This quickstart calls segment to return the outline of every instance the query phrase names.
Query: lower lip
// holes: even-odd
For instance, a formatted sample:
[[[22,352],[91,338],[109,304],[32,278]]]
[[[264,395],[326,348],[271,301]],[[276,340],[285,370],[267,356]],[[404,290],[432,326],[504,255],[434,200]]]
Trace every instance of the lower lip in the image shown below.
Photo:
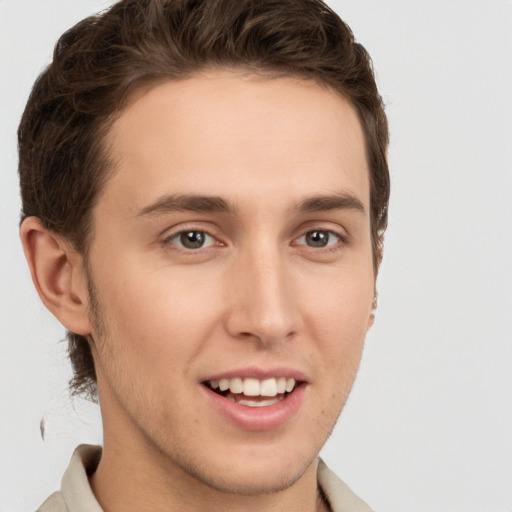
[[[280,401],[268,406],[258,407],[251,407],[234,402],[216,393],[204,385],[201,386],[204,390],[208,398],[216,409],[231,422],[241,429],[252,431],[263,431],[275,429],[284,425],[296,414],[302,403],[306,385],[302,384],[293,389],[295,390],[288,394]]]

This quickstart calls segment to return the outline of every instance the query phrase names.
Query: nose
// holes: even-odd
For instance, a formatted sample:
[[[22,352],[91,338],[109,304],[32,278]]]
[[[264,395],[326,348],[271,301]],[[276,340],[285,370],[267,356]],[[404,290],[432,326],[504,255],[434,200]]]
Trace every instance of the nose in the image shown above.
[[[282,342],[294,336],[299,326],[299,317],[293,283],[293,274],[285,256],[281,255],[277,249],[270,249],[264,250],[260,250],[239,255],[230,270],[228,308],[226,323],[227,329],[231,336],[242,339],[254,339],[263,344],[270,344]]]

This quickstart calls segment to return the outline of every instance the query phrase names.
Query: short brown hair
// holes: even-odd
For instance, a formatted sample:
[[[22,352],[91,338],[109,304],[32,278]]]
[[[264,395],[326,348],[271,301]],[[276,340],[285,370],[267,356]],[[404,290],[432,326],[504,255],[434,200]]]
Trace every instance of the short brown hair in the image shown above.
[[[138,88],[165,80],[183,79],[206,68],[219,67],[235,67],[272,75],[294,76],[317,81],[334,89],[350,101],[357,111],[365,134],[370,173],[370,214],[375,275],[380,261],[382,235],[386,227],[389,195],[389,175],[387,161],[388,129],[382,101],[377,89],[369,55],[355,40],[349,27],[321,0],[122,0],[100,14],[85,19],[63,34],[56,45],[52,62],[35,82],[18,130],[20,183],[22,200],[22,217],[37,216],[46,228],[64,236],[86,257],[91,234],[92,209],[112,169],[103,145],[105,134],[131,94]],[[73,394],[84,392],[94,399],[96,388],[96,377],[90,348],[85,337],[68,332],[69,352],[75,375],[70,384]]]

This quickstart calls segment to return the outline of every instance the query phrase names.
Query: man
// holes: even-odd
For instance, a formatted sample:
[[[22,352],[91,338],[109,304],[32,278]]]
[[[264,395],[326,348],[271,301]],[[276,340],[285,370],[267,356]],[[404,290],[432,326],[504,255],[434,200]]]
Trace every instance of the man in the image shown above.
[[[43,504],[40,511],[223,510],[370,510],[318,460],[318,453],[331,432],[347,398],[356,375],[366,332],[372,324],[375,306],[375,280],[382,253],[382,235],[386,226],[389,179],[386,160],[387,124],[366,51],[354,41],[350,30],[330,9],[317,0],[126,0],[70,29],[58,42],[52,63],[36,82],[19,127],[20,179],[23,205],[21,237],[35,286],[44,304],[69,331],[69,349],[74,371],[73,390],[99,399],[103,420],[104,446],[79,446],[62,481],[62,488]]]

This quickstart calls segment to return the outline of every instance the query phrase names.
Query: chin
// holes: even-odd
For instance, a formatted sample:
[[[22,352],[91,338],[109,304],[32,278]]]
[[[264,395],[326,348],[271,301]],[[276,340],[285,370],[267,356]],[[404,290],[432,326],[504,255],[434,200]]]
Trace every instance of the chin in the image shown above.
[[[254,464],[254,461],[249,460],[245,463],[243,468],[233,466],[232,470],[224,470],[217,473],[210,472],[207,474],[200,470],[193,476],[210,487],[225,493],[241,495],[254,495],[271,494],[283,491],[289,488],[302,477],[311,466],[316,457],[312,460],[307,462],[301,461],[293,465],[286,459],[280,464],[274,464],[263,461]]]
[[[270,445],[258,444],[251,444],[246,446],[226,447],[208,461],[203,458],[200,462],[195,458],[183,457],[179,462],[180,467],[193,478],[212,488],[224,493],[243,495],[253,495],[270,494],[286,490],[292,486],[313,466],[316,474],[316,467],[315,463],[318,452],[315,447],[303,445],[302,450],[298,450],[297,445],[275,444]]]

